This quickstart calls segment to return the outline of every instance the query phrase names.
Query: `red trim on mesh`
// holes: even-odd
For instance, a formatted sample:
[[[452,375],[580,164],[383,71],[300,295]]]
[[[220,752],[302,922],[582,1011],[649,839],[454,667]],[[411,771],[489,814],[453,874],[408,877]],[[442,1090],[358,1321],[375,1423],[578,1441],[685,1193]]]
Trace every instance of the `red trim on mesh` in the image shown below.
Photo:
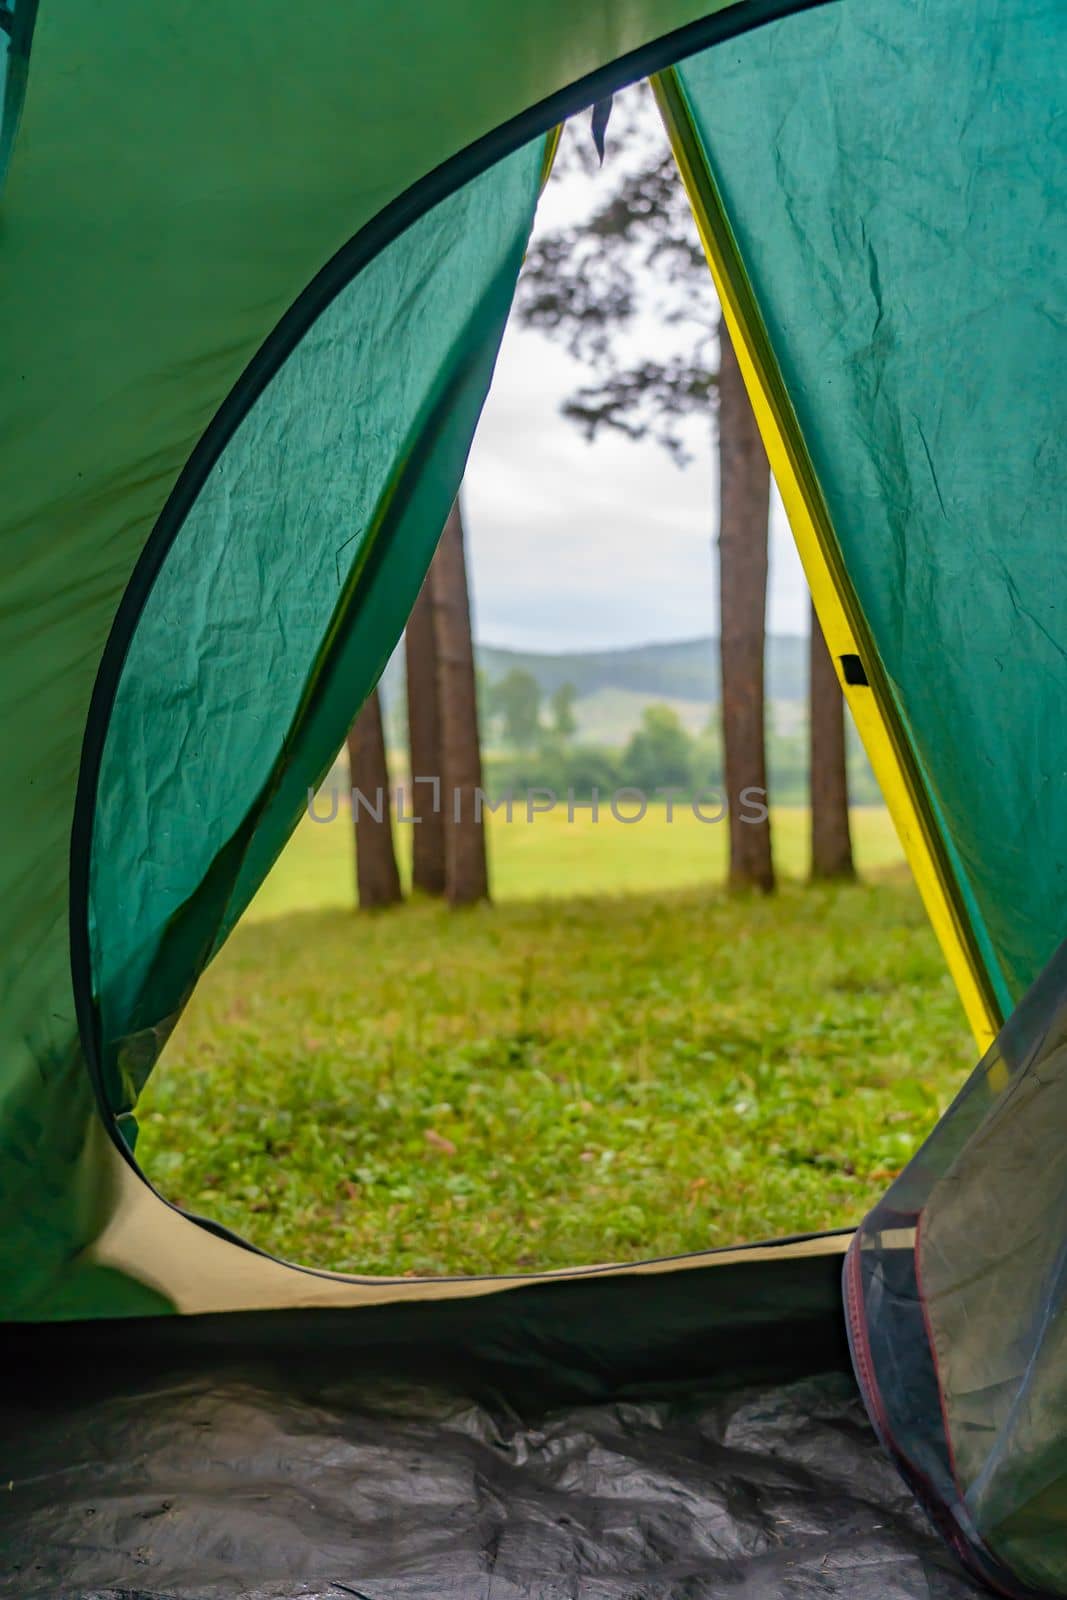
[[[877,1380],[870,1348],[862,1289],[860,1235],[858,1231],[850,1243],[845,1262],[845,1284],[846,1316],[851,1337],[853,1356],[863,1395],[885,1447],[896,1456],[900,1455],[888,1425],[886,1412]]]
[[[855,1369],[865,1404],[878,1438],[964,1568],[1004,1600],[1052,1600],[1042,1591],[1036,1591],[1024,1585],[1015,1586],[1010,1574],[994,1573],[991,1567],[1000,1567],[995,1558],[979,1544],[968,1539],[935,1486],[899,1446],[890,1426],[875,1372],[868,1334],[862,1285],[860,1235],[857,1230],[846,1254],[844,1269],[845,1311]],[[959,1498],[963,1500],[947,1425],[943,1395],[919,1273],[918,1260],[919,1227],[917,1217],[913,1257],[919,1298],[937,1386],[952,1479]]]

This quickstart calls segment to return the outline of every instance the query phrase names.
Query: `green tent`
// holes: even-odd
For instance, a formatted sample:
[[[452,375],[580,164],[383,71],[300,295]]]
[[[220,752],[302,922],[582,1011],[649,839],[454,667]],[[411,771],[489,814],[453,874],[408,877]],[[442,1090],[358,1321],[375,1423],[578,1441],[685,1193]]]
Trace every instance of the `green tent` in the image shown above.
[[[1067,1594],[1067,1370],[1060,1099],[1067,1070],[1067,957],[1057,957],[1067,899],[1067,625],[1061,512],[1067,483],[1067,11],[1060,0],[588,0],[578,3],[219,0],[213,7],[20,0],[0,12],[3,521],[3,1006],[0,1012],[0,1272],[9,1442],[2,1595],[960,1595],[972,1592],[869,1446],[846,1365],[838,1284],[843,1253],[855,1369],[876,1430],[970,1570],[1010,1594]],[[400,1281],[350,1278],[281,1264],[159,1198],[135,1163],[137,1097],[182,1007],[281,849],[398,638],[463,473],[560,120],[651,74],[834,658],[985,1059],[941,1127],[859,1233],[535,1277]]]

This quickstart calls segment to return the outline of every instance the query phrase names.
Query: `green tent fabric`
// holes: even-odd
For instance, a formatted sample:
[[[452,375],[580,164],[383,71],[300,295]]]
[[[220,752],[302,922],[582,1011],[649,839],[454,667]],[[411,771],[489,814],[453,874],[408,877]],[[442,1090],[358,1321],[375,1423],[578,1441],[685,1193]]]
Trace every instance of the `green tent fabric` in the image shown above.
[[[1064,942],[942,1120],[853,1238],[845,1274],[850,1339],[868,1410],[881,1437],[954,1545],[992,1584],[1009,1593],[1063,1593],[1067,1587],[1067,1555],[1063,1511],[1067,1486],[1063,1217],[1066,1173],[1060,1153],[1067,1077],[1067,948]]]
[[[36,15],[36,0],[13,0],[0,17],[0,188],[3,182],[19,125],[25,92],[27,66]]]
[[[488,383],[536,204],[545,152],[540,138],[442,202],[378,255],[326,309],[249,412],[213,469],[154,580],[124,662],[105,741],[95,803],[89,903],[103,1070],[113,1110],[129,1112],[194,977],[231,928],[305,808],[307,792],[329,765],[357,706],[374,685],[404,624],[451,503]]]
[[[0,711],[8,760],[0,860],[0,1319],[22,1354],[39,1349],[45,1396],[74,1348],[131,1365],[166,1348],[156,1377],[82,1398],[132,1452],[151,1451],[159,1374],[199,1348],[208,1370],[242,1339],[300,1338],[345,1360],[440,1342],[476,1388],[602,1400],[635,1383],[824,1380],[805,1395],[825,1426],[822,1488],[839,1495],[858,1421],[843,1374],[836,1277],[847,1238],[832,1236],[535,1278],[382,1281],[315,1272],[278,1262],[160,1200],[135,1166],[137,1096],[192,988],[267,872],[400,633],[461,477],[510,304],[556,122],[637,77],[656,72],[682,162],[698,162],[740,306],[740,331],[781,393],[783,426],[829,529],[840,590],[861,647],[859,689],[875,685],[932,828],[974,964],[1001,1014],[1042,978],[930,1148],[861,1233],[850,1255],[850,1325],[861,1383],[877,1427],[968,1563],[1010,1593],[1067,1593],[1060,1426],[1026,1427],[1034,1394],[1058,1418],[1062,1239],[1046,1237],[1061,1186],[1054,1088],[1062,1071],[1062,962],[1045,967],[1064,933],[1067,632],[1060,534],[1067,473],[1064,8],[1052,0],[634,1],[524,7],[474,0],[415,6],[233,0],[155,8],[19,2],[4,19],[0,261],[5,296],[0,418],[8,468],[0,517]],[[901,1595],[969,1593],[910,1530],[892,1557]],[[772,1461],[751,1525],[759,1529],[779,1488],[760,1408],[784,1417],[795,1401],[777,1391],[738,1410],[743,1437]],[[554,1589],[510,1567],[505,1593],[574,1593],[604,1521],[597,1501]],[[373,1593],[489,1593],[499,1540],[475,1515],[465,1557],[490,1578]],[[158,1566],[174,1594],[222,1593],[189,1552],[228,1542],[211,1530]],[[605,1597],[703,1583],[708,1549],[696,1529],[691,1568],[589,1590]],[[1011,1189],[1038,1160],[1048,1183],[1014,1230]],[[1014,1296],[1010,1362],[1002,1362],[988,1295]],[[41,1445],[41,1482],[62,1471],[63,1423]],[[47,1407],[38,1395],[15,1428],[27,1440]],[[655,1518],[642,1533],[642,1560],[665,1542]],[[80,1594],[113,1581],[90,1563]],[[759,1543],[737,1511],[736,1548]],[[73,1497],[71,1527],[96,1513]],[[31,1516],[19,1549],[42,1543]]]
[[[682,65],[678,73],[759,306],[848,571],[936,807],[1005,1015],[1043,968],[1063,937],[1067,881],[1067,724],[1060,711],[1067,654],[1067,603],[1055,576],[1067,472],[1063,379],[1067,268],[1060,222],[1067,207],[1067,126],[1062,105],[1063,10],[1058,1],[925,0],[922,5],[841,6],[788,20]]]
[[[1005,1014],[1024,1000],[946,1118],[855,1237],[847,1275],[850,1331],[858,1375],[876,1428],[955,1548],[1000,1593],[1061,1594],[1065,1591],[1062,1105],[1064,1070],[1067,728],[1060,710],[1067,687],[1067,594],[1061,550],[1067,461],[1067,128],[1061,60],[1067,17],[1053,1],[927,0],[923,5],[839,6],[781,23],[676,68],[682,98],[783,386],[867,630],[868,659],[880,662],[921,773],[983,957]]]
[[[557,2],[530,13],[525,50],[515,57],[512,17],[489,3],[368,8],[315,0],[295,29],[290,7],[230,0],[205,17],[188,2],[158,17],[131,3],[109,10],[107,25],[74,0],[53,0],[37,17],[20,5],[26,96],[3,194],[4,358],[0,366],[0,418],[11,471],[1,520],[7,604],[0,622],[0,658],[17,664],[0,687],[9,771],[2,804],[5,847],[0,874],[8,960],[0,1032],[0,1278],[4,1316],[50,1314],[63,1306],[70,1257],[99,1231],[103,1180],[89,1142],[95,1113],[82,1050],[103,1087],[88,949],[88,881],[97,772],[126,648],[153,575],[229,437],[316,317],[382,248],[466,180],[546,132],[568,109],[685,49],[784,9],[761,0],[731,8],[692,0],[572,12]],[[288,790],[258,822],[247,871],[262,870],[279,844],[278,808],[296,811]],[[174,935],[200,942],[170,989],[185,992],[207,953],[201,927]],[[369,682],[383,657],[378,636],[352,682]],[[478,268],[488,295],[495,243],[487,234]],[[474,345],[491,338],[486,312],[457,366],[467,369]],[[445,355],[430,343],[422,396],[445,378],[428,364]],[[472,427],[477,404],[469,388],[457,401]],[[114,1027],[146,1031],[142,1012]],[[459,482],[456,440],[446,469]],[[295,791],[312,777],[293,769]]]

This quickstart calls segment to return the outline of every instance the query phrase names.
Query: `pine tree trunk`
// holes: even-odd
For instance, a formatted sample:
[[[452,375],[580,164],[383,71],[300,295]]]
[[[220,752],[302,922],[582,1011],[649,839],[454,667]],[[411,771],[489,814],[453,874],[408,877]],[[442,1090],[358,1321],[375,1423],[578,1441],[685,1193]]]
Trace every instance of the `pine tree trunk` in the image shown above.
[[[843,693],[813,605],[811,613],[809,698],[810,728],[811,877],[815,879],[850,879],[855,876],[850,832]]]
[[[379,693],[375,689],[365,703],[349,732],[347,743],[349,756],[355,836],[358,903],[361,909],[376,909],[401,902],[402,894],[393,840],[388,773]],[[364,798],[358,802],[356,792]]]
[[[728,798],[730,838],[729,883],[731,888],[756,888],[769,893],[774,887],[770,824],[766,808],[767,790],[764,716],[764,666],[770,479],[767,459],[725,322],[720,320],[718,395],[720,494],[719,562],[720,566],[720,635],[724,772]]]
[[[447,899],[451,905],[465,905],[489,898],[484,818],[475,816],[475,791],[481,788],[482,777],[472,633],[460,503],[458,496],[445,526],[431,572],[438,675],[438,709],[441,725],[442,808],[444,819]]]
[[[410,823],[412,838],[412,885],[415,890],[434,896],[444,896],[446,885],[445,835],[442,802],[442,759],[440,718],[438,708],[438,668],[432,593],[433,571],[431,567],[408,621],[405,634],[405,653],[411,792],[405,811],[420,820]]]

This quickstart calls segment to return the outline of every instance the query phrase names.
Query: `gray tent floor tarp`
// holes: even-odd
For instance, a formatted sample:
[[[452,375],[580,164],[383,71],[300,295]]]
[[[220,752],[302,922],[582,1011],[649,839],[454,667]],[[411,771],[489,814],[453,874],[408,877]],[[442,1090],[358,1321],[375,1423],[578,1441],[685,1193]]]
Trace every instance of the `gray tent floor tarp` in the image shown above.
[[[16,1463],[34,1482],[5,1512],[9,1566],[0,1586],[3,1596],[128,1600],[272,1600],[351,1595],[377,1600],[707,1600],[721,1596],[772,1597],[847,1596],[854,1600],[962,1600],[979,1592],[958,1570],[873,1436],[851,1378],[836,1372],[794,1382],[564,1409],[530,1421],[441,1391],[394,1393],[387,1413],[356,1385],[330,1386],[312,1401],[250,1379],[190,1379],[146,1395],[136,1392],[44,1426]]]
[[[848,1596],[852,1600],[960,1600],[981,1593],[961,1572],[875,1440],[849,1369],[835,1292],[840,1256],[797,1270],[670,1274],[653,1288],[625,1281],[516,1291],[459,1307],[352,1316],[305,1314],[8,1329],[2,1428],[6,1446],[0,1497],[1,1596],[29,1600],[286,1600],[353,1595],[369,1600],[645,1600]],[[651,1333],[621,1308],[637,1294],[659,1329]],[[612,1327],[628,1327],[629,1350],[610,1349]]]

